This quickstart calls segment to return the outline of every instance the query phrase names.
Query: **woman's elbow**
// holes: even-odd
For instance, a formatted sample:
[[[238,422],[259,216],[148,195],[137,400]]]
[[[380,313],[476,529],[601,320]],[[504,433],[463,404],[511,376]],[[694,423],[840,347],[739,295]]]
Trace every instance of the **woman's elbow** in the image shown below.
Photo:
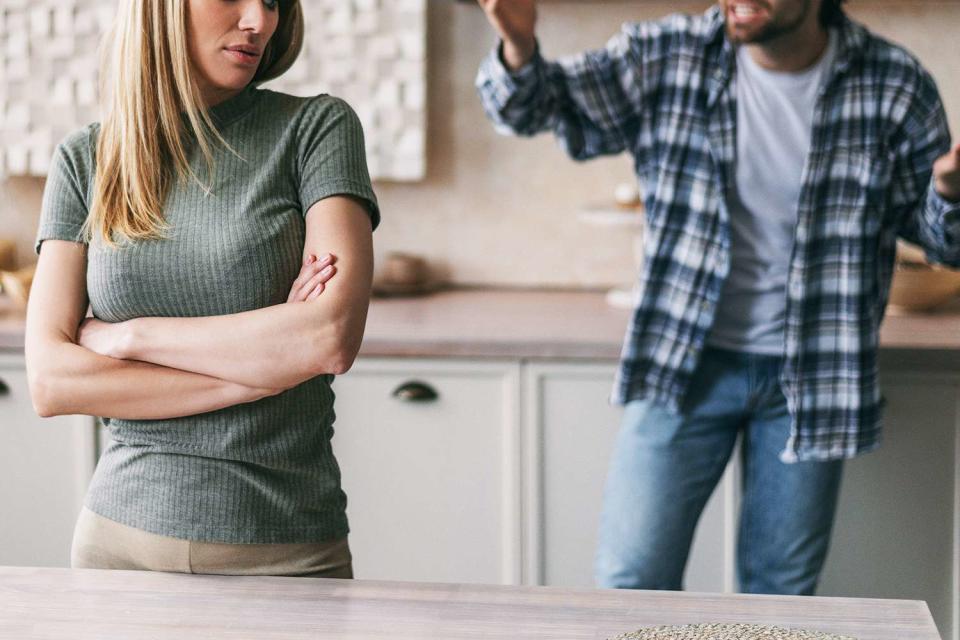
[[[326,355],[323,359],[321,366],[323,373],[338,375],[342,375],[348,372],[352,366],[357,356],[357,349],[348,349],[342,348]]]
[[[338,376],[347,373],[352,366],[352,362],[345,359],[339,359],[331,362],[327,367],[327,373]]]
[[[28,390],[34,411],[41,417],[46,418],[67,414],[64,383],[69,380],[62,365],[69,353],[62,350],[60,342],[31,340],[29,327],[25,355]]]
[[[51,382],[49,374],[45,372],[32,372],[28,377],[28,386],[31,400],[34,410],[39,417],[46,418],[57,416],[61,413],[57,407],[55,388],[57,386]]]
[[[350,317],[344,316],[327,323],[315,333],[311,343],[310,353],[312,354],[310,366],[312,375],[321,375],[326,374],[341,375],[347,372],[352,366],[359,352],[363,337],[363,324]]]
[[[313,364],[314,374],[319,375],[326,374],[341,375],[350,370],[357,356],[362,338],[348,333],[338,334],[335,340],[328,340],[325,344],[314,350],[316,357]]]
[[[326,352],[318,354],[305,372],[305,376],[298,377],[290,387],[295,386],[307,379],[322,375],[341,375],[347,372],[352,367],[353,359],[348,354],[336,352]]]

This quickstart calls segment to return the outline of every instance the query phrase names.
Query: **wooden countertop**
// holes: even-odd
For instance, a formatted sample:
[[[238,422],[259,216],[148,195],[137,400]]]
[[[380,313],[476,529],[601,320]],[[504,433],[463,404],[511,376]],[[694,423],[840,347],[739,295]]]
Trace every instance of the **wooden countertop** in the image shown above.
[[[628,310],[612,308],[605,303],[603,293],[596,292],[525,290],[465,289],[447,291],[416,298],[375,298],[371,303],[362,356],[438,356],[534,358],[618,359],[630,314]],[[930,314],[888,315],[881,332],[881,344],[886,349],[913,350],[960,350],[960,306],[960,301]],[[23,349],[24,316],[0,296],[0,350],[18,351]]]
[[[601,293],[564,291],[470,289],[445,291],[418,298],[375,298],[371,305],[361,354],[371,356],[450,356],[614,359],[618,358],[630,315],[629,310],[610,308]]]
[[[260,640],[335,638],[342,640],[507,639],[551,640],[604,639],[649,626],[715,622],[765,624],[851,636],[860,640],[940,640],[926,604],[918,601],[733,595],[613,590],[578,590],[547,588],[402,583],[296,578],[205,576],[147,572],[25,568],[0,568],[0,637],[21,640],[47,639],[100,640],[127,638],[219,640],[229,638],[256,638]]]

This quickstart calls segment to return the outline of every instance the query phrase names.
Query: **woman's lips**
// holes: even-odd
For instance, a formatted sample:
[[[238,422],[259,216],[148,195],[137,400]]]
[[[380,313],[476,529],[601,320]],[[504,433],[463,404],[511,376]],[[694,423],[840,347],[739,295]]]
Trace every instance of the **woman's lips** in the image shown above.
[[[223,50],[233,61],[246,65],[251,65],[258,64],[260,59],[260,54],[254,51],[240,48],[227,48]]]

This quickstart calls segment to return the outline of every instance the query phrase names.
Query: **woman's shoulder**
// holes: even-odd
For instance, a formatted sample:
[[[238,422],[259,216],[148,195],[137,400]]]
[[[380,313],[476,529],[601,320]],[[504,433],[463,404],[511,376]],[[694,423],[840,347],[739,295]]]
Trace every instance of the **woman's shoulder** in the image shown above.
[[[70,153],[84,153],[92,151],[96,144],[97,137],[100,130],[100,122],[94,122],[79,128],[75,129],[66,135],[61,141],[58,146],[64,151]]]
[[[321,122],[328,122],[334,120],[359,121],[356,112],[344,99],[330,94],[323,93],[310,96],[298,96],[266,89],[260,89],[263,106],[273,112],[289,113],[302,123]]]
[[[100,122],[95,122],[74,130],[67,134],[58,145],[54,155],[54,162],[67,163],[73,173],[92,173],[95,160],[95,150],[100,129]]]

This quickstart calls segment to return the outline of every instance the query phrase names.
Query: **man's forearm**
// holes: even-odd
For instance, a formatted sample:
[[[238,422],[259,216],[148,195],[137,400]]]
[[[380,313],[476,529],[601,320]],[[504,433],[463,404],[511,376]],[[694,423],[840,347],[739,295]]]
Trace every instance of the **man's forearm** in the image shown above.
[[[229,381],[141,362],[126,361],[99,355],[72,343],[64,343],[42,347],[43,353],[28,356],[31,392],[37,412],[43,416],[78,414],[125,419],[166,419],[199,414],[253,401],[275,394],[276,390],[246,387]],[[39,364],[53,362],[56,366]]]

